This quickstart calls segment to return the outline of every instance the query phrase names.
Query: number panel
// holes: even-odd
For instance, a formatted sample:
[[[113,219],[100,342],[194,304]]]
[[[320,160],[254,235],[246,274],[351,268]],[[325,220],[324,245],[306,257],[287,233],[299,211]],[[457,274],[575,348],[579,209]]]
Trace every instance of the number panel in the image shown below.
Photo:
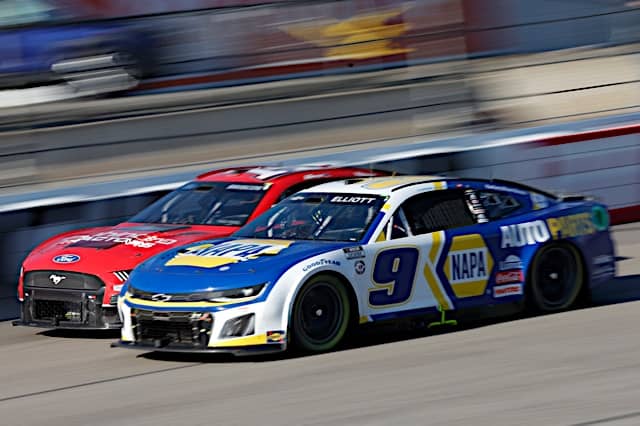
[[[372,281],[374,288],[369,290],[368,301],[370,307],[388,307],[401,305],[407,303],[411,298],[415,284],[417,268],[420,256],[420,251],[415,247],[393,247],[379,252],[376,256],[372,273]]]

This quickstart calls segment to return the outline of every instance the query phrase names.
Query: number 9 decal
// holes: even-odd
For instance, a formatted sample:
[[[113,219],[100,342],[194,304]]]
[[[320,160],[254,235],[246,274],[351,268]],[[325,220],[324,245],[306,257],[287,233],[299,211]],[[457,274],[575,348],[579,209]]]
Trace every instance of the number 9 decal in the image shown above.
[[[381,252],[376,256],[373,274],[373,281],[375,288],[369,290],[369,305],[375,307],[385,307],[391,305],[395,305],[402,304],[408,301],[412,293],[419,255],[419,250],[414,247],[402,247],[385,250]]]

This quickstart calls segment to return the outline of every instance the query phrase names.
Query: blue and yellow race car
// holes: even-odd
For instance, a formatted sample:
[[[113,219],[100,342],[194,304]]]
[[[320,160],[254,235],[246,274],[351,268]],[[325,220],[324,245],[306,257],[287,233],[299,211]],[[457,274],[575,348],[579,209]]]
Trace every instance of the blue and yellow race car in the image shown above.
[[[609,232],[609,218],[606,206],[581,196],[559,196],[512,182],[423,176],[401,176],[395,177],[357,178],[323,184],[291,195],[228,238],[202,241],[163,252],[135,268],[117,302],[124,327],[117,346],[162,351],[201,351],[245,353],[281,351],[292,345],[307,351],[327,351],[339,344],[350,328],[366,323],[410,317],[426,318],[441,324],[466,314],[499,315],[528,307],[544,312],[565,310],[615,275],[614,249]]]

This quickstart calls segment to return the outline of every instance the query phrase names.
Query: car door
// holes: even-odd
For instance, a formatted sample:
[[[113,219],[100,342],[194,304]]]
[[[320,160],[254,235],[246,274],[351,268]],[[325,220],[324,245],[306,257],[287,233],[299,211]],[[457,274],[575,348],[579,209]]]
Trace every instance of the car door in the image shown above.
[[[478,246],[478,229],[487,221],[482,212],[481,206],[473,204],[471,199],[473,192],[462,189],[450,189],[417,194],[404,201],[385,224],[374,242],[364,247],[361,271],[359,281],[361,312],[370,320],[386,319],[436,310],[440,307],[448,310],[457,308],[457,297],[466,297],[470,290],[477,293],[479,277],[488,279],[486,247]],[[462,261],[466,262],[466,268],[463,272]]]

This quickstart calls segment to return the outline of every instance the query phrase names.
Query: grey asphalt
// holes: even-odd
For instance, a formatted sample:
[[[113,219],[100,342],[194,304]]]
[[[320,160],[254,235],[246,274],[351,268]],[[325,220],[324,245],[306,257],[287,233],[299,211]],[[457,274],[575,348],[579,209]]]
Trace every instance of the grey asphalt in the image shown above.
[[[629,300],[640,299],[640,223],[616,227],[615,235],[620,276],[595,296],[597,306],[554,315],[503,320],[435,334],[380,331],[363,337],[351,348],[317,356],[256,358],[162,356],[109,348],[113,335],[92,335],[85,333],[52,333],[0,323],[0,424],[5,425],[281,425],[612,425],[640,425],[640,328],[640,303]]]

